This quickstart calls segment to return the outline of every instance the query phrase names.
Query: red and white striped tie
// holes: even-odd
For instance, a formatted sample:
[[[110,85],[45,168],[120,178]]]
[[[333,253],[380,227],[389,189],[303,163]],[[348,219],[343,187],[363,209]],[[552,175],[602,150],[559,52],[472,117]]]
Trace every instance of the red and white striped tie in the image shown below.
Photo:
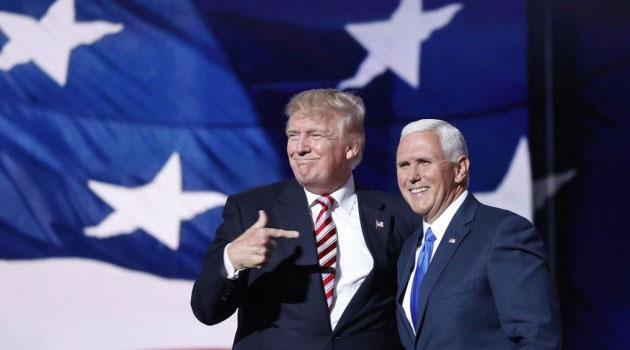
[[[329,312],[332,310],[337,258],[337,233],[335,224],[332,218],[332,207],[335,201],[330,195],[323,195],[316,200],[323,206],[318,215],[314,226],[315,228],[316,244],[324,289]]]

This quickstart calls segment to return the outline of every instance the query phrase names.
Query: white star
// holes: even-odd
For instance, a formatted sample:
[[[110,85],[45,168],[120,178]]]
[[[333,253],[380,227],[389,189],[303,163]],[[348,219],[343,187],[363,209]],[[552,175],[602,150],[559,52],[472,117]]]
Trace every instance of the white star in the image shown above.
[[[150,183],[139,187],[131,188],[90,180],[88,187],[115,210],[96,226],[86,228],[84,232],[89,236],[102,238],[131,233],[137,229],[142,229],[175,251],[179,247],[180,222],[191,218],[209,209],[224,205],[226,200],[226,195],[216,192],[182,192],[181,183],[181,167],[179,153],[173,153],[165,165]]]
[[[523,137],[519,142],[507,172],[503,180],[494,191],[475,193],[475,197],[484,204],[509,210],[526,218],[531,221],[533,217],[532,194],[532,179],[531,172],[530,157],[527,138]]]
[[[456,13],[464,6],[460,3],[452,4],[430,11],[422,12],[422,0],[402,0],[399,6],[388,20],[357,24],[348,24],[344,28],[368,51],[368,55],[360,65],[354,76],[339,83],[338,89],[355,88],[360,88],[366,85],[375,77],[381,74],[388,68],[411,86],[417,89],[420,81],[419,73],[420,69],[420,44],[428,39],[432,33],[448,24]]]
[[[552,196],[565,184],[569,181],[577,174],[576,170],[572,169],[560,174],[551,175],[543,179],[537,180],[532,186],[532,178],[530,157],[527,138],[523,137],[519,142],[514,155],[507,172],[504,178],[500,184],[494,191],[477,193],[474,194],[477,199],[485,204],[509,210],[522,216],[533,222],[533,211],[541,208],[544,204],[547,198]],[[532,197],[536,198],[535,202]]]
[[[52,4],[45,15],[38,21],[32,17],[0,11],[0,29],[9,39],[0,53],[0,70],[8,71],[17,65],[33,62],[62,87],[67,81],[68,68],[71,51],[78,46],[84,44],[92,44],[106,35],[120,32],[124,25],[100,21],[80,23],[75,22],[74,0],[59,0]]]
[[[574,178],[577,174],[577,170],[571,169],[560,174],[551,174],[544,178],[536,180],[534,184],[534,208],[537,209],[541,208],[545,203],[548,198],[553,196],[562,186]]]

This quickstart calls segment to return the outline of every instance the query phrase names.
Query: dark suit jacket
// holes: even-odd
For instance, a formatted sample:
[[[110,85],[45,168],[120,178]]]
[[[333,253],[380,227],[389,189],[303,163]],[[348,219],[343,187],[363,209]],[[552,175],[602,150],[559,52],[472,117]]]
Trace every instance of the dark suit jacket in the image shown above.
[[[233,349],[328,349],[401,349],[395,322],[396,262],[404,240],[421,224],[421,218],[412,212],[400,197],[356,187],[361,225],[367,246],[374,260],[374,267],[345,310],[335,329],[331,328],[316,252],[313,223],[304,190],[294,178],[231,196],[227,200],[223,213],[224,222],[217,230],[215,239],[208,249],[202,271],[193,288],[191,304],[195,316],[204,324],[215,324],[229,317],[238,308],[238,326]],[[262,268],[243,271],[236,281],[227,280],[224,268],[223,252],[226,245],[256,222],[260,209],[268,213],[268,227],[299,231],[300,235],[297,239],[277,239],[278,248],[268,264]],[[382,227],[377,227],[377,222],[382,222]]]
[[[422,231],[422,227],[405,243],[399,260],[397,304],[397,315],[400,337],[405,348],[429,350],[436,349],[462,350],[475,349],[560,349],[561,335],[557,299],[551,280],[543,242],[529,221],[513,213],[481,204],[470,193],[451,221],[429,266],[420,288],[419,304],[420,328],[416,337],[402,307],[405,290],[414,266],[415,253]]]

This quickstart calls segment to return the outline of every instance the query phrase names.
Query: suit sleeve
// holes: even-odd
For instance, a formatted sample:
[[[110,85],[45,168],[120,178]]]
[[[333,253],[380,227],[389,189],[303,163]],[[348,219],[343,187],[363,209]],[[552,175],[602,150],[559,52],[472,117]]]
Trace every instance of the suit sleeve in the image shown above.
[[[226,245],[240,235],[244,230],[242,226],[241,214],[237,203],[232,197],[228,197],[223,212],[223,222],[216,232],[215,238],[206,252],[205,258],[201,273],[195,282],[192,290],[191,305],[194,314],[198,320],[205,324],[212,325],[220,322],[231,316],[239,306],[247,278],[248,270],[242,271],[236,280],[227,279],[227,274],[224,267],[223,254]]]
[[[554,288],[551,283],[551,278],[548,264],[546,260],[544,244],[536,231],[529,221],[516,215],[512,215],[501,222],[498,226],[488,253],[488,275],[489,281],[503,331],[518,349],[560,349],[561,336],[557,296]]]

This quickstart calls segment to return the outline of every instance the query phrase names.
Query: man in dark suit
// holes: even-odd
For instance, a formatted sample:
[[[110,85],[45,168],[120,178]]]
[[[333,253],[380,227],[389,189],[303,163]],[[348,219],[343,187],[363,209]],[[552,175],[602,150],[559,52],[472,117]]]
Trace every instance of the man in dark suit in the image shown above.
[[[195,315],[201,322],[211,325],[222,321],[238,310],[238,324],[233,349],[240,349],[401,349],[395,321],[396,262],[404,240],[420,225],[421,218],[412,212],[400,197],[356,187],[351,171],[360,161],[365,141],[363,128],[364,108],[362,100],[356,95],[331,89],[305,91],[293,97],[287,106],[287,153],[295,178],[239,193],[228,198],[223,213],[224,220],[207,252],[202,271],[193,288],[191,305]]]
[[[397,177],[400,190],[413,211],[423,216],[423,225],[405,242],[398,264],[397,318],[401,341],[406,349],[450,349],[560,349],[561,335],[556,294],[552,285],[543,242],[529,221],[511,212],[480,204],[468,190],[469,162],[465,141],[459,130],[444,121],[432,119],[423,119],[409,124],[403,129],[397,153]]]

